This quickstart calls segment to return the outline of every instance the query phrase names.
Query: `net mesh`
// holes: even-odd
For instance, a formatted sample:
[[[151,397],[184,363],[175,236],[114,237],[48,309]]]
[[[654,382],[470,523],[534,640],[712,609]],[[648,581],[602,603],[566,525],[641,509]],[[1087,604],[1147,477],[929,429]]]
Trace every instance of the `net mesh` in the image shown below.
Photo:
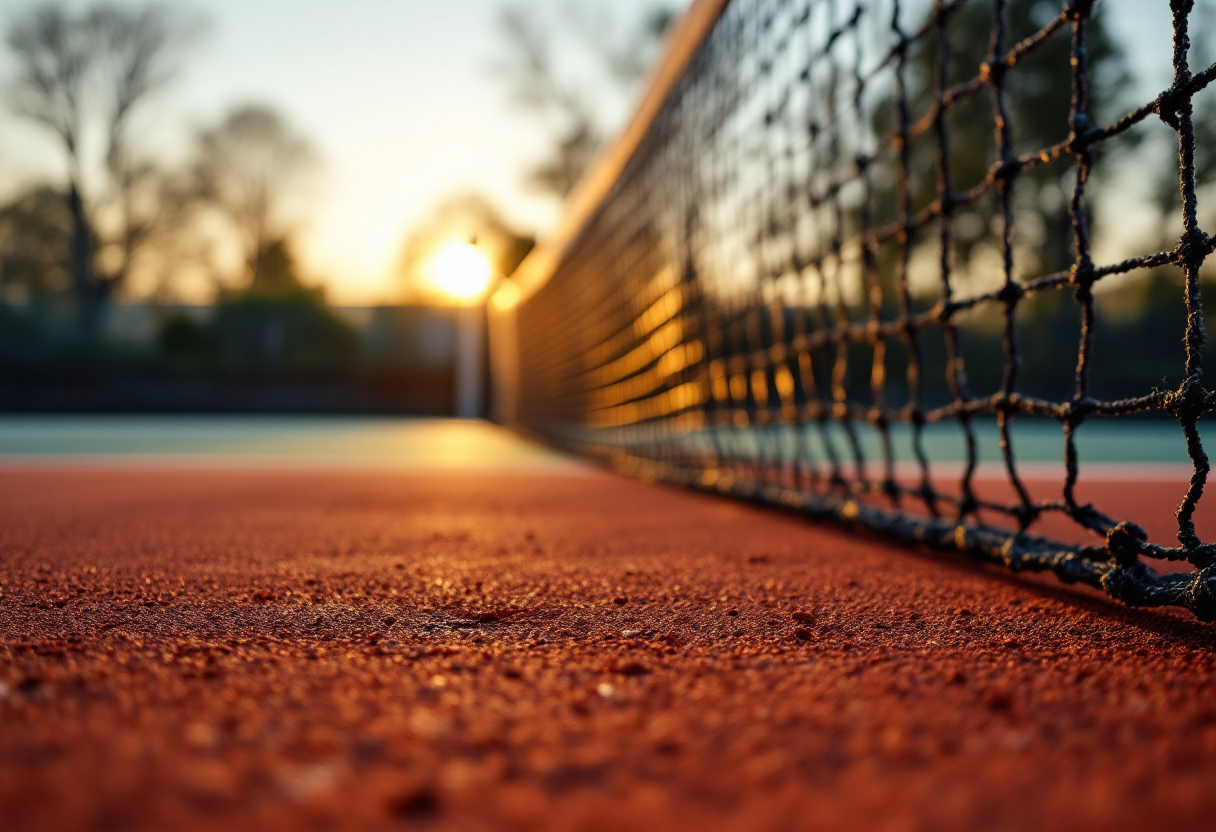
[[[1172,84],[1142,106],[1128,107],[1112,41],[1094,2],[778,0],[728,2],[603,201],[564,248],[546,283],[516,310],[519,379],[513,395],[516,420],[554,443],[607,460],[627,472],[858,524],[898,540],[958,551],[1017,570],[1045,571],[1092,585],[1131,605],[1184,605],[1206,620],[1216,617],[1216,545],[1202,541],[1194,522],[1209,470],[1200,433],[1216,406],[1216,395],[1204,387],[1203,270],[1215,241],[1200,228],[1206,110],[1197,114],[1216,66],[1192,66],[1192,3],[1179,0],[1153,12],[1172,26]],[[1115,418],[1155,428],[1168,416],[1184,438],[1194,474],[1180,487],[1176,542],[1152,543],[1142,528],[1082,499],[1078,437],[1083,425]],[[1120,361],[1117,344],[1095,351],[1101,304],[1157,275],[1179,316],[1168,383],[1116,397],[1094,389],[1095,364]],[[1103,165],[1126,174],[1151,157],[1163,132],[1176,165],[1168,241],[1135,258],[1103,263],[1095,252],[1095,205],[1119,206],[1118,175],[1100,176]],[[1064,463],[1049,494],[1028,479],[1018,461],[1018,423],[1051,424],[1062,437]],[[1051,368],[1051,380],[1028,375],[1032,365]]]

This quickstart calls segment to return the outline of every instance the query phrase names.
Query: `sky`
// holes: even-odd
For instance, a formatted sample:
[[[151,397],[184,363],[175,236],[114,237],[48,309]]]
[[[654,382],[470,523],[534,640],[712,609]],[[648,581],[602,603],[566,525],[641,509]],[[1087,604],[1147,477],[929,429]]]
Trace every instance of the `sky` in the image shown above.
[[[316,146],[325,164],[316,188],[317,200],[298,237],[297,252],[307,275],[323,279],[331,302],[356,305],[390,301],[400,289],[392,275],[406,232],[447,196],[474,191],[488,196],[520,230],[543,232],[554,225],[560,206],[523,186],[523,169],[543,152],[547,141],[537,124],[512,107],[493,66],[501,50],[495,21],[503,0],[196,0],[186,5],[207,21],[206,31],[184,56],[182,75],[144,112],[148,141],[169,158],[185,156],[193,130],[218,121],[231,106],[249,102],[271,104]],[[47,135],[0,107],[0,201],[37,181],[62,177],[62,160]],[[1146,11],[1139,0],[1105,0],[1118,34],[1154,46],[1131,50],[1133,60],[1168,51],[1168,14]],[[654,4],[653,0],[601,0],[625,20]],[[2,0],[0,25],[9,15],[29,0]],[[532,0],[553,10],[563,3],[589,3],[593,0]],[[11,61],[0,49],[0,82],[11,74]]]
[[[231,106],[247,102],[270,103],[316,146],[325,164],[316,187],[318,199],[298,238],[298,255],[307,274],[324,278],[329,299],[338,304],[367,304],[390,300],[399,288],[391,275],[406,232],[446,196],[473,191],[486,195],[522,230],[543,232],[554,224],[559,206],[522,186],[523,169],[546,148],[545,133],[509,103],[506,90],[492,68],[501,51],[495,22],[503,0],[199,0],[185,5],[207,21],[204,33],[185,55],[181,75],[144,113],[149,139],[165,157],[184,156],[194,129],[218,121]],[[36,182],[62,176],[62,161],[46,134],[0,107],[0,201]],[[622,17],[653,4],[647,0],[612,0]],[[0,25],[6,26],[10,11],[29,4],[24,0],[0,2]],[[0,55],[0,79],[11,77],[11,61]],[[539,0],[536,5],[554,7],[554,0]]]

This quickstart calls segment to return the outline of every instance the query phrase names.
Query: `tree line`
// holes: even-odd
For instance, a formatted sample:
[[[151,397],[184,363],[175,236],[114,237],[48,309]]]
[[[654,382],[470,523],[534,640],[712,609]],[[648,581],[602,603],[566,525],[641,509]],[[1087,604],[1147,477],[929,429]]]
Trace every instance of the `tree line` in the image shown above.
[[[296,199],[320,160],[310,145],[271,105],[244,104],[194,134],[186,162],[168,166],[148,146],[137,127],[155,113],[158,96],[173,84],[191,47],[205,31],[205,20],[180,7],[157,4],[130,6],[102,2],[76,9],[46,2],[13,16],[4,39],[15,67],[6,98],[12,112],[40,129],[52,141],[67,171],[64,184],[38,184],[0,207],[0,273],[6,298],[33,300],[66,296],[75,301],[77,334],[86,339],[95,338],[104,308],[139,276],[164,287],[192,267],[221,288],[281,290],[300,286],[289,252]]]

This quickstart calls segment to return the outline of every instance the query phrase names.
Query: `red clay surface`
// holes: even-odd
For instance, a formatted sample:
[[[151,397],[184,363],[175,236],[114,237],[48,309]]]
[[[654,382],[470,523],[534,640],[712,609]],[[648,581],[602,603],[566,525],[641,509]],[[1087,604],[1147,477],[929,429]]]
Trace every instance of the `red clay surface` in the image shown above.
[[[0,471],[0,825],[4,830],[258,828],[900,830],[1209,828],[1216,809],[1216,630],[1181,614],[1126,610],[1093,594],[973,566],[959,558],[920,554],[729,502],[599,475],[92,473]]]

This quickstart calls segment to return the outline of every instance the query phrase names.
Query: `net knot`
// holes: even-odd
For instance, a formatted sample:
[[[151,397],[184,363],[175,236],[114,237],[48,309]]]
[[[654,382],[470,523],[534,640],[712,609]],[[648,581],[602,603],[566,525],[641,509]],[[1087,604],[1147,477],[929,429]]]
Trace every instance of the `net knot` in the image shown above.
[[[1001,188],[1009,187],[1011,182],[1019,173],[1023,165],[1022,161],[1016,157],[1008,157],[994,164],[990,170],[989,177],[993,184]]]
[[[1182,425],[1194,425],[1208,408],[1208,395],[1197,375],[1191,375],[1184,380],[1177,390],[1167,394],[1164,399],[1163,404],[1164,408]]]
[[[1102,588],[1113,598],[1131,606],[1144,605],[1148,599],[1148,590],[1154,579],[1154,574],[1144,563],[1138,562],[1132,564],[1116,566],[1101,577]]]
[[[1069,273],[1069,286],[1073,289],[1075,297],[1079,300],[1084,300],[1089,298],[1097,274],[1090,258],[1086,257],[1071,265]]]
[[[1070,142],[1072,153],[1081,152],[1091,144],[1101,140],[1102,136],[1101,131],[1092,131],[1089,116],[1084,112],[1077,112],[1073,118],[1073,127]]]
[[[1014,509],[1013,514],[1019,525],[1019,529],[1024,533],[1039,517],[1041,512],[1039,508],[1031,503],[1020,503]]]
[[[1184,592],[1186,605],[1200,621],[1211,621],[1216,620],[1216,566],[1208,566],[1199,571],[1186,587]]]
[[[1175,85],[1162,93],[1153,104],[1153,110],[1164,123],[1175,130],[1179,130],[1181,118],[1184,112],[1190,109],[1190,95]]]
[[[1025,291],[1022,285],[1013,280],[1007,280],[996,297],[1009,306],[1017,304],[1025,296]]]
[[[1213,250],[1216,245],[1216,240],[1201,230],[1196,228],[1183,233],[1175,250],[1178,262],[1198,267]]]
[[[1139,556],[1143,546],[1147,539],[1147,533],[1142,527],[1129,521],[1123,521],[1112,527],[1107,533],[1106,539],[1108,551],[1116,564],[1121,567],[1130,567],[1139,562]]]

